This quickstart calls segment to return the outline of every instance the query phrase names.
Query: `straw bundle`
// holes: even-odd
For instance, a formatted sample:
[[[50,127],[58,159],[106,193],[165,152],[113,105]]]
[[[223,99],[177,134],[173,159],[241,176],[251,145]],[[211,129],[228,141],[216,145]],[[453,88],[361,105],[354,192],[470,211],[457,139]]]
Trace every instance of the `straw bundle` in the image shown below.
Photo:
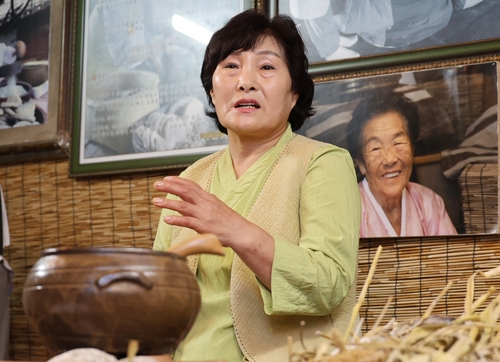
[[[467,281],[467,276],[478,270],[486,270],[496,267],[500,256],[500,244],[497,236],[469,237],[462,236],[443,238],[411,238],[395,240],[381,239],[369,239],[361,241],[359,261],[359,274],[361,281],[368,273],[370,262],[374,255],[374,248],[380,244],[384,247],[384,256],[378,263],[377,272],[370,285],[365,302],[360,314],[365,320],[363,327],[365,332],[369,329],[384,307],[388,296],[394,296],[394,300],[387,312],[383,322],[387,323],[393,316],[399,320],[410,319],[423,314],[425,309],[450,280],[456,281],[441,302],[435,309],[436,313],[455,315],[463,310],[463,291]],[[484,281],[479,280],[476,284],[476,292],[485,293],[489,285]]]
[[[389,298],[371,330],[360,337],[358,331],[353,329],[352,322],[343,338],[335,329],[329,334],[317,332],[327,340],[317,350],[291,351],[290,362],[335,362],[346,361],[383,362],[477,362],[497,361],[500,357],[500,296],[493,285],[498,284],[500,273],[500,266],[484,272],[474,273],[468,278],[462,305],[462,311],[455,317],[444,315],[433,315],[434,310],[448,292],[453,284],[452,280],[438,293],[420,317],[414,316],[402,322],[393,319],[384,325],[380,325],[391,301]],[[366,293],[372,281],[382,248],[379,246],[353,313],[353,321],[365,299]],[[476,292],[476,278],[479,273],[485,279],[497,277],[486,292],[478,296]]]

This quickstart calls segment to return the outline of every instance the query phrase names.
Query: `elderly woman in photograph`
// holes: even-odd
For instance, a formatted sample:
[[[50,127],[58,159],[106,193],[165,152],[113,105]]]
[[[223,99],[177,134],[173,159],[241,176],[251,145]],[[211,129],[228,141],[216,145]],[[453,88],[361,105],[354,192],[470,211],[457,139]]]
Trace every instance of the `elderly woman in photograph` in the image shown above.
[[[409,181],[412,173],[414,149],[414,144],[419,134],[419,117],[416,104],[402,94],[394,92],[376,92],[372,97],[365,99],[356,107],[347,128],[347,144],[350,152],[364,178],[359,184],[362,201],[362,219],[360,233],[361,237],[411,236],[436,235],[448,235],[457,233],[455,228],[446,211],[442,198],[426,187]]]
[[[201,290],[202,306],[194,325],[174,354],[175,360],[284,361],[289,360],[287,336],[293,337],[293,350],[300,350],[300,336],[309,348],[319,347],[322,342],[316,334],[317,330],[329,333],[333,326],[342,333],[346,333],[354,306],[361,206],[353,161],[347,151],[333,145],[319,142],[294,133],[312,113],[314,85],[307,71],[308,65],[303,42],[293,21],[284,15],[271,18],[250,9],[235,16],[221,29],[214,34],[207,47],[201,73],[201,79],[211,107],[209,113],[221,132],[228,134],[229,146],[223,150],[201,159],[189,167],[178,177],[171,176],[155,183],[156,190],[167,193],[167,198],[154,198],[154,204],[163,209],[154,246],[154,250],[167,250],[170,246],[199,233],[213,233],[219,238],[226,251],[226,256],[202,255],[191,266]]]

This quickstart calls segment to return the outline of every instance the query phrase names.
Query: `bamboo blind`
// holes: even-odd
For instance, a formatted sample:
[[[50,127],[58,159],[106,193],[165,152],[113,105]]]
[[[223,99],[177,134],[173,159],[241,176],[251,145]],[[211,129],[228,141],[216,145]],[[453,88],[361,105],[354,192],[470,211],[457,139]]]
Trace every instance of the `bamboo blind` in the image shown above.
[[[0,166],[0,180],[5,196],[11,236],[11,245],[5,249],[4,255],[15,271],[14,290],[11,299],[10,359],[17,360],[46,361],[51,356],[30,327],[22,308],[22,290],[26,276],[33,264],[38,260],[40,251],[49,247],[64,246],[84,246],[151,247],[160,213],[149,201],[157,195],[151,185],[165,173],[149,173],[78,180],[67,178],[68,164],[66,160],[33,162],[16,165]],[[449,280],[458,280],[447,296],[436,308],[437,312],[452,314],[462,310],[466,279],[475,270],[497,266],[500,256],[500,246],[497,235],[429,238],[389,239],[365,239],[360,242],[358,289],[362,287],[378,245],[382,245],[384,249],[360,316],[365,318],[365,330],[374,322],[390,294],[395,298],[386,318],[395,317],[399,320],[419,316]],[[485,289],[479,279],[476,284],[478,293]],[[170,174],[179,173],[174,170]]]
[[[498,165],[495,163],[472,163],[465,166],[458,179],[460,185],[465,228],[467,233],[489,233],[498,231]]]

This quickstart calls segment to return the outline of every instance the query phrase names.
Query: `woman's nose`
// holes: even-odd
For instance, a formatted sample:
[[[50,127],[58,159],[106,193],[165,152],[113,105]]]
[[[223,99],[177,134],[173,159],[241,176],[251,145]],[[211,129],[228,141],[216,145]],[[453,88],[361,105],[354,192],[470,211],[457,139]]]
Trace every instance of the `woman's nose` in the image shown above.
[[[248,91],[255,90],[258,88],[258,84],[255,72],[251,69],[247,69],[243,67],[240,72],[239,76],[238,85],[238,89],[242,91]]]
[[[383,150],[383,160],[386,165],[392,165],[397,162],[398,158],[395,150],[391,147],[388,148]]]

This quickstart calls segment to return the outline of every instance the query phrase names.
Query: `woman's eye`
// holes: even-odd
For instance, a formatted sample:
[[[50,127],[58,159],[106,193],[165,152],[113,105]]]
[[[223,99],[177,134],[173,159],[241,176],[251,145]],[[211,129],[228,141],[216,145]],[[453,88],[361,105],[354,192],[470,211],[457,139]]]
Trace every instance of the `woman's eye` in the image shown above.
[[[236,64],[230,63],[229,63],[225,65],[224,68],[231,69],[235,69],[237,68]]]
[[[271,70],[275,69],[273,66],[269,65],[265,65],[261,68],[264,70]]]

